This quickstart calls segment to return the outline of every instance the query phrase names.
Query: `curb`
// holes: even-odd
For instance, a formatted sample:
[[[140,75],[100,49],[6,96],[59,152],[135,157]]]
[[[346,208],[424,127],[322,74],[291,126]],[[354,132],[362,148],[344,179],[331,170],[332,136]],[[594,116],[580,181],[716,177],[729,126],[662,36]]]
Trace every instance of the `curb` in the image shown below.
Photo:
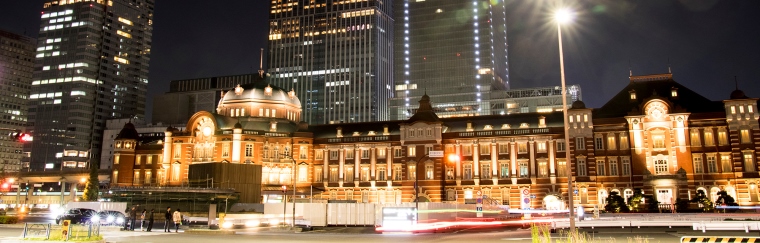
[[[236,234],[236,231],[226,230],[185,230],[184,232],[185,234],[202,235],[232,235]]]

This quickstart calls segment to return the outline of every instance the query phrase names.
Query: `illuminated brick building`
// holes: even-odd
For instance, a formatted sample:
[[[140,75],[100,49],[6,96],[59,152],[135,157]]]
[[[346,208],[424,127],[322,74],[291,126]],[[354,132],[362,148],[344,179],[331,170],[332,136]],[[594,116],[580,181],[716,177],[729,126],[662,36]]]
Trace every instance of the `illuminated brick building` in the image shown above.
[[[188,165],[194,163],[236,163],[261,165],[263,202],[272,201],[280,185],[291,185],[293,177],[297,184],[297,193],[305,195],[310,187],[318,188],[314,198],[376,203],[410,202],[415,200],[415,176],[419,176],[419,200],[423,201],[464,203],[480,191],[491,204],[509,204],[513,207],[563,208],[567,194],[564,153],[569,152],[578,191],[573,200],[587,208],[604,204],[603,199],[613,190],[631,196],[634,189],[643,189],[646,194],[653,195],[662,203],[674,203],[675,199],[690,198],[700,188],[714,197],[718,190],[725,190],[743,205],[757,204],[760,178],[756,161],[760,134],[758,127],[757,99],[747,97],[738,89],[725,101],[710,101],[673,80],[671,73],[645,76],[632,76],[628,85],[601,108],[591,110],[578,100],[569,111],[570,139],[564,139],[562,112],[443,118],[434,114],[429,96],[423,95],[416,113],[407,120],[309,126],[301,121],[301,105],[294,91],[287,92],[264,82],[236,88],[224,94],[216,113],[197,112],[183,130],[169,129],[162,140],[139,143],[138,139],[116,138],[116,156],[126,157],[153,155],[152,167],[136,167],[133,159],[115,159],[114,183],[123,186],[144,185],[139,179],[158,175],[156,182],[161,185],[178,186],[186,182]],[[444,158],[428,158],[428,151],[444,151]]]

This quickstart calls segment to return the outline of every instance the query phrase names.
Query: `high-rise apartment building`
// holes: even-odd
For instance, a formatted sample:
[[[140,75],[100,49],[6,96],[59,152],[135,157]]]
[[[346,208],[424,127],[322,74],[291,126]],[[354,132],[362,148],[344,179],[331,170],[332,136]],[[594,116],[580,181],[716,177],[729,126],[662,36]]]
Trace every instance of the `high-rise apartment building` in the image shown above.
[[[34,73],[29,101],[29,121],[27,130],[34,135],[34,142],[25,144],[25,150],[31,151],[29,161],[23,164],[33,171],[43,170],[87,167],[88,162],[99,164],[102,135],[106,119],[137,117],[144,116],[151,46],[151,40],[154,0],[49,0],[44,3],[38,39]]]
[[[417,101],[425,92],[435,101],[434,108],[438,116],[443,117],[486,115],[494,114],[491,93],[497,90],[509,90],[509,74],[507,58],[507,41],[505,7],[504,1],[481,0],[430,0],[426,1],[408,0],[395,0],[394,5],[395,32],[394,69],[395,95],[391,103],[391,120],[407,119],[413,115],[418,107]]]
[[[389,110],[388,101],[393,95],[393,34],[392,1],[370,0],[356,1],[271,0],[270,13],[269,54],[269,72],[272,83],[287,90],[293,89],[303,103],[303,120],[312,124],[389,120]]]
[[[14,172],[19,170],[23,151],[20,135],[24,132],[27,119],[27,106],[26,101],[29,95],[34,65],[34,49],[36,46],[36,42],[33,38],[1,30],[0,31],[0,170],[7,172]]]

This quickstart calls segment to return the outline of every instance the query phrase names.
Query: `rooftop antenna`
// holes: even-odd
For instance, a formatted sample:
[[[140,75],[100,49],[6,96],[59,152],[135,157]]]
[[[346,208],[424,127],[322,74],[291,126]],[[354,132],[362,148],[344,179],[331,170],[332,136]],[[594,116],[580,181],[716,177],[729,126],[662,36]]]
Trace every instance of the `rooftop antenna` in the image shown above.
[[[671,74],[672,74],[670,61],[668,56],[668,73]]]
[[[735,89],[738,90],[739,90],[738,87],[738,83],[737,76],[734,76],[735,80]]]
[[[264,71],[263,68],[263,50],[265,49],[261,48],[260,51],[260,67],[258,71],[261,78],[263,78]]]

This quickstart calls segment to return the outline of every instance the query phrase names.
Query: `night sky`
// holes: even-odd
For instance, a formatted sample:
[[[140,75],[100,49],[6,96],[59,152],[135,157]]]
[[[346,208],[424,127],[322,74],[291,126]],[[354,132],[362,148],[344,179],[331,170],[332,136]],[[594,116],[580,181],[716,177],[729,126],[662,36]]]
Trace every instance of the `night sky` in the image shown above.
[[[607,0],[588,0],[584,1],[563,1],[577,11],[576,22],[563,27],[567,84],[580,84],[587,107],[599,108],[628,83],[629,66],[634,75],[667,73],[669,64],[676,81],[713,100],[727,99],[734,86],[734,76],[737,76],[739,86],[749,97],[760,98],[760,13],[760,1],[748,0],[657,0],[635,1]],[[156,0],[152,52],[150,71],[149,97],[168,91],[169,80],[249,73],[258,70],[260,48],[265,48],[268,31],[268,0],[239,0],[217,1],[179,0]],[[523,88],[560,85],[556,26],[551,20],[551,10],[561,2],[544,0],[507,0],[507,9],[510,79],[512,88]],[[7,0],[0,3],[0,29],[37,37],[43,0]],[[147,110],[150,117],[150,100]]]

